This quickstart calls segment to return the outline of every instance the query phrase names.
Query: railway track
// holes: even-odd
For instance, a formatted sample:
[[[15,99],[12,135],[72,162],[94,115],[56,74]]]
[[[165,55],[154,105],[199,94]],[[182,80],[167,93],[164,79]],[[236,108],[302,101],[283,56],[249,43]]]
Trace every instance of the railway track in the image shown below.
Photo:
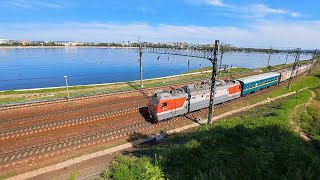
[[[152,124],[146,121],[136,120],[131,123],[131,124],[117,128],[103,130],[96,132],[80,135],[57,141],[50,143],[43,144],[30,147],[18,150],[0,154],[0,169],[9,167],[20,163],[27,162],[36,158],[37,155],[39,159],[40,158],[57,155],[58,154],[88,146],[107,142],[108,141],[122,137],[128,136],[137,133],[142,132],[166,125],[171,124],[184,117],[180,116],[175,118],[155,124]],[[189,114],[194,115],[199,114],[203,110],[195,112]]]
[[[135,122],[130,125],[115,129],[112,129],[104,130],[92,133],[73,137],[55,142],[44,144],[39,145],[19,150],[6,153],[0,155],[0,163],[6,163],[6,162],[19,159],[20,157],[23,158],[41,154],[53,151],[58,150],[76,145],[83,144],[89,141],[93,141],[98,139],[102,139],[106,138],[105,141],[107,140],[114,139],[113,135],[120,135],[121,133],[126,134],[131,131],[148,126],[148,123],[139,121],[140,122]]]
[[[86,112],[91,110],[95,110],[107,108],[110,108],[116,105],[120,105],[131,104],[140,104],[147,100],[143,98],[140,99],[130,100],[129,101],[121,102],[106,104],[92,106],[80,108],[81,109],[68,110],[56,112],[48,113],[31,117],[18,118],[10,119],[0,120],[0,125],[5,124],[12,124],[24,122],[24,123],[27,122],[38,120],[42,120],[46,119],[50,117],[56,116],[69,115],[73,113]]]
[[[100,98],[118,95],[123,94],[128,94],[134,92],[139,92],[136,90],[129,90],[131,91],[126,91],[111,93],[95,95],[80,97],[70,98],[69,100],[64,98],[52,100],[38,101],[39,102],[23,103],[19,104],[7,105],[0,106],[0,111],[8,110],[21,109],[32,107],[47,105],[54,105],[62,103],[66,103],[73,102],[90,99]]]
[[[21,127],[0,131],[0,139],[2,140],[12,138],[19,137],[42,132],[57,129],[76,125],[81,124],[102,120],[106,118],[113,118],[113,117],[122,115],[134,112],[139,112],[139,108],[147,107],[143,105],[142,106],[138,106],[109,112],[105,113],[101,113],[93,115],[82,117],[71,119],[62,120],[49,122],[42,123],[29,126]]]

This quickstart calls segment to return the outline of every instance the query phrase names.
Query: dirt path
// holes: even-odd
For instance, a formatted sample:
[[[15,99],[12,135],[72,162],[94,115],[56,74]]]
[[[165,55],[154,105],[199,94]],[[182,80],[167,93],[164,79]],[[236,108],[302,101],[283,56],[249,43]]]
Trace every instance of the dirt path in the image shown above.
[[[297,112],[299,108],[305,108],[309,105],[316,96],[316,94],[311,90],[308,91],[311,93],[311,96],[307,102],[296,106],[293,111],[289,116],[289,120],[290,124],[294,127],[294,131],[298,133],[299,133],[300,138],[301,138],[308,143],[308,144],[312,150],[313,151],[319,155],[320,155],[320,151],[312,144],[311,139],[306,133],[301,130],[301,123],[299,119],[299,122],[295,122],[295,116],[298,116],[298,112]],[[304,112],[305,109],[303,109]]]

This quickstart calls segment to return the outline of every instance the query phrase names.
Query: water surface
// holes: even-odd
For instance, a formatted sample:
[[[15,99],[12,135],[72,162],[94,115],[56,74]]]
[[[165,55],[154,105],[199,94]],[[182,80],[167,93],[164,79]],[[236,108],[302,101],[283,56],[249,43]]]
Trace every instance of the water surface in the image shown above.
[[[81,85],[135,80],[139,79],[139,58],[138,49],[114,48],[20,48],[4,49],[0,48],[0,90],[21,89],[49,87],[64,86],[65,82],[64,76],[68,76],[69,85]],[[143,74],[144,78],[153,78],[179,74],[203,67],[211,66],[211,62],[205,59],[193,58],[178,56],[151,54],[143,53]],[[266,67],[269,54],[254,53],[250,54],[244,53],[225,53],[222,64],[233,66],[251,68]],[[270,64],[273,65],[285,63],[286,55],[275,54],[271,56]],[[295,57],[289,56],[288,62],[293,62]],[[302,59],[310,58],[303,55]]]

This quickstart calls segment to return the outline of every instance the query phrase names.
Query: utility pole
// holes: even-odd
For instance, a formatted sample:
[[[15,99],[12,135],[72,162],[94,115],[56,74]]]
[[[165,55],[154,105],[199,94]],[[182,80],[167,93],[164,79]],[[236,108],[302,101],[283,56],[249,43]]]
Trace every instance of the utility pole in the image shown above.
[[[317,50],[318,52],[317,48],[315,51],[312,59],[315,60],[317,56]]]
[[[268,73],[270,71],[270,67],[268,66],[270,66],[270,62],[272,51],[272,47],[270,47],[269,55],[268,60],[267,69]]]
[[[67,76],[64,76],[67,90],[67,98],[70,106],[70,99],[69,101],[70,97],[68,86],[68,83]]]
[[[292,67],[292,69],[288,84],[288,89],[292,88],[291,87],[291,82],[294,76],[294,74],[296,70],[299,63],[300,54],[301,52],[301,48],[297,48],[295,52],[296,53],[295,57],[295,61]]]
[[[212,63],[213,69],[212,69],[211,86],[210,99],[208,111],[208,124],[211,124],[212,122],[213,104],[214,106],[213,102],[215,93],[216,85],[217,67],[217,57],[219,42],[219,40],[216,40],[213,48],[211,53],[211,57],[209,59]]]
[[[211,124],[212,120],[213,107],[214,103],[213,102],[215,93],[216,85],[216,80],[218,65],[218,60],[217,60],[219,44],[219,40],[216,40],[214,46],[209,50],[199,50],[193,49],[195,50],[190,50],[171,48],[147,48],[145,49],[145,53],[154,53],[161,54],[176,55],[188,57],[194,57],[208,59],[212,64],[212,70],[211,85],[210,98],[208,110],[208,124]]]
[[[220,50],[220,57],[219,70],[219,75],[221,75],[222,62],[224,51],[222,43],[220,46],[221,47]]]
[[[288,51],[286,57],[286,58],[283,68],[285,67],[288,59],[289,53]]]
[[[142,66],[142,53],[143,55],[142,49],[142,47],[139,36],[138,38],[139,46],[139,55],[140,69],[140,87],[143,88],[144,87],[143,83],[143,79]]]

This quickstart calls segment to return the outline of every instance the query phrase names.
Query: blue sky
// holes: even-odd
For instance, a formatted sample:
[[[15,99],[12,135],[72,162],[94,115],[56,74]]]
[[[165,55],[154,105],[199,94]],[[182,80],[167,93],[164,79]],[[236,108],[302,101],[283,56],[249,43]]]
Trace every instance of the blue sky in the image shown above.
[[[316,0],[308,0],[308,3],[296,0],[195,0],[75,0],[1,0],[0,7],[0,39],[56,40],[91,41],[97,42],[108,41],[134,41],[139,37],[146,41],[158,41],[162,42],[173,41],[187,41],[197,43],[209,43],[214,39],[219,39],[223,42],[242,46],[281,47],[294,47],[311,48],[320,47],[320,13],[318,9],[320,1]]]

